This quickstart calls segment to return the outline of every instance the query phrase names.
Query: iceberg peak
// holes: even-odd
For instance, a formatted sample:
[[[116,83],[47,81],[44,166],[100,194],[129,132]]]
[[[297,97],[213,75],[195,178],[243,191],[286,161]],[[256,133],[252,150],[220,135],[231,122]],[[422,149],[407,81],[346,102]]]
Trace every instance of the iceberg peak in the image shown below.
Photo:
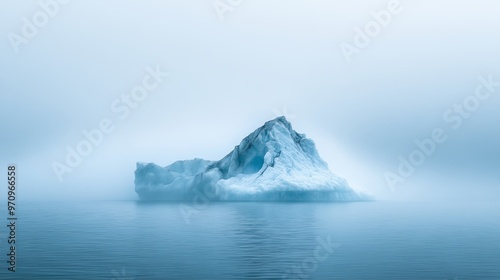
[[[291,123],[287,120],[285,116],[281,116],[266,122],[263,127],[271,128],[275,126],[276,125],[282,125],[286,127],[289,131],[293,131],[292,128]]]

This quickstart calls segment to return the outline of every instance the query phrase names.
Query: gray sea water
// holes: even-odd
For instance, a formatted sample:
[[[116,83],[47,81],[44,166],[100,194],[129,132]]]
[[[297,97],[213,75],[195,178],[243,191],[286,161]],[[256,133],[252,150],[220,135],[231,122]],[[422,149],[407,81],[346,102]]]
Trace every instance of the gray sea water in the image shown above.
[[[393,202],[335,203],[212,203],[191,214],[187,223],[178,203],[143,203],[132,201],[102,201],[96,202],[19,203],[17,230],[17,273],[7,271],[6,226],[0,228],[0,279],[113,279],[117,280],[164,279],[407,279],[500,279],[500,205],[493,203],[419,203]],[[6,225],[6,214],[0,222]]]

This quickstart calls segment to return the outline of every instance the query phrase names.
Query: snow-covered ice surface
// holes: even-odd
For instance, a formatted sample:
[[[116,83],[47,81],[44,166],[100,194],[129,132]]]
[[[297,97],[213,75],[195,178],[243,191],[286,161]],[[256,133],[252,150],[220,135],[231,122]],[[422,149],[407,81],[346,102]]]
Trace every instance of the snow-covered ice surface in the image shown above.
[[[229,154],[219,161],[209,161],[201,159],[178,161],[166,167],[161,167],[153,163],[137,163],[137,168],[135,172],[135,189],[142,200],[169,200],[174,201],[191,200],[202,197],[206,199],[217,201],[363,201],[372,199],[369,194],[353,190],[344,179],[332,173],[317,152],[314,142],[303,134],[295,132],[285,117],[279,117],[273,120],[269,121],[242,140]]]

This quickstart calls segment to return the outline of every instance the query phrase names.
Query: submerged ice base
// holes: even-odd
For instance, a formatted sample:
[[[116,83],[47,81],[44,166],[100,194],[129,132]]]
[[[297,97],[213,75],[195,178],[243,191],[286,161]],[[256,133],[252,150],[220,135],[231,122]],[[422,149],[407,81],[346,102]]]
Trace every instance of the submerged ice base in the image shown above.
[[[153,163],[137,163],[137,168],[135,172],[135,189],[141,200],[159,200],[180,201],[191,200],[202,195],[210,200],[219,201],[359,201],[370,200],[370,195],[353,190],[344,179],[332,173],[325,162],[320,158],[313,141],[294,131],[285,117],[279,117],[266,123],[248,136],[231,152],[220,161],[209,161],[201,159],[178,161],[166,167],[161,167]]]

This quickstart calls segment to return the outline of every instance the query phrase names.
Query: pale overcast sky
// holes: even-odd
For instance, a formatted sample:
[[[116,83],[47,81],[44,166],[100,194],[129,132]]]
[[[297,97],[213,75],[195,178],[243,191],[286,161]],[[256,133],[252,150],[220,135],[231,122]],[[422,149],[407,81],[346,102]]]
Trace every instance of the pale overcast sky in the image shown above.
[[[458,121],[445,121],[442,114],[475,93],[480,76],[500,81],[500,2],[495,0],[465,1],[389,1],[265,0],[221,1],[218,7],[231,7],[226,11],[216,11],[213,0],[74,1],[43,7],[38,3],[57,3],[49,0],[35,1],[3,0],[0,4],[0,101],[0,167],[15,162],[19,167],[20,197],[28,199],[100,198],[135,199],[133,176],[136,161],[152,161],[164,166],[176,160],[198,157],[215,160],[222,158],[246,135],[285,109],[295,129],[313,139],[321,155],[335,173],[346,178],[353,186],[367,189],[381,199],[490,199],[500,196],[500,87],[466,116],[458,130],[451,127]],[[386,171],[397,172],[399,156],[408,157],[416,148],[415,140],[429,138],[435,128],[442,128],[448,138],[407,180],[391,192],[383,176]],[[114,130],[70,173],[65,173],[61,183],[53,170],[53,162],[65,163],[67,145],[75,148],[84,137],[82,131],[98,128],[101,120],[111,119]],[[340,47],[343,43],[355,46],[356,28],[365,29],[381,11],[397,4],[398,10],[376,34],[347,61]],[[171,76],[151,78],[161,81],[125,118],[122,99],[144,80],[156,66]],[[34,21],[40,25],[30,28]]]

